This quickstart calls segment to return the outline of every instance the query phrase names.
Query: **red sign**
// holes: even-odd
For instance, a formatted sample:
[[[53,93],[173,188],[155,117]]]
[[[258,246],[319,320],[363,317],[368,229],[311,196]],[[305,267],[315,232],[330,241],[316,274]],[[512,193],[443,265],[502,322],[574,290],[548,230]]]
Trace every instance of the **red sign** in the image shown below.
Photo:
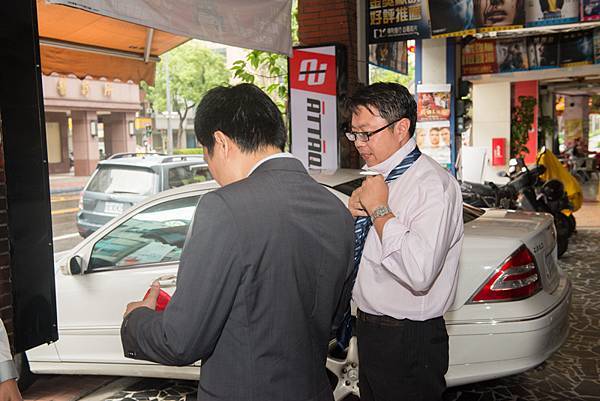
[[[301,90],[336,96],[336,65],[335,54],[325,54],[317,52],[306,51],[294,49],[292,58],[290,60],[290,88]]]
[[[503,166],[507,163],[505,161],[506,159],[506,138],[492,138],[492,166]]]

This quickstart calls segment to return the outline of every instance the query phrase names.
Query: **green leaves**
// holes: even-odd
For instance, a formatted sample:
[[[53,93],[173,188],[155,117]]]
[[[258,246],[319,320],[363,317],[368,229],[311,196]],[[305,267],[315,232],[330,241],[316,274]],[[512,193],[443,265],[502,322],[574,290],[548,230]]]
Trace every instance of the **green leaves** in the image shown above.
[[[537,102],[535,98],[531,96],[519,96],[517,105],[513,106],[511,122],[511,157],[518,157],[523,155],[523,153],[530,153],[530,152],[526,145],[529,139],[529,131],[531,130],[534,119],[534,113]]]

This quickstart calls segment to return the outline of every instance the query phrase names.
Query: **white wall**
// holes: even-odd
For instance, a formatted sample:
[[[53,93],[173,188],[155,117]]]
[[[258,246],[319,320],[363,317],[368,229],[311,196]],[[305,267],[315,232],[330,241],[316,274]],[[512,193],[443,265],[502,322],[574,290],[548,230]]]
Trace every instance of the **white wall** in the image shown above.
[[[422,47],[422,81],[418,84],[444,84],[447,82],[446,75],[446,38],[441,38],[439,39],[429,39],[421,41]]]
[[[498,183],[505,183],[506,179],[498,176],[497,173],[506,170],[505,166],[493,167],[491,164],[492,138],[506,138],[506,161],[508,162],[510,151],[510,131],[511,109],[511,82],[499,82],[482,84],[474,83],[472,95],[473,107],[472,138],[473,146],[487,148],[487,153],[484,168],[483,181],[492,181]]]

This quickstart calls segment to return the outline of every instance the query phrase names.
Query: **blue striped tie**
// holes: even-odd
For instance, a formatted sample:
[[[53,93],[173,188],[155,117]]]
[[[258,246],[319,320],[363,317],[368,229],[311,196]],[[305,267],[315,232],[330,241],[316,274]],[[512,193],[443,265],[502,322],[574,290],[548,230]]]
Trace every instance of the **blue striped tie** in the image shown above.
[[[355,236],[354,255],[354,269],[353,276],[355,281],[365,243],[366,238],[373,222],[369,216],[361,216],[356,218],[354,229]],[[388,175],[384,180],[388,184],[406,172],[415,162],[420,157],[421,152],[416,145],[415,149],[406,156]],[[338,331],[338,347],[346,348],[351,337],[351,333],[352,319],[349,304],[343,322]]]

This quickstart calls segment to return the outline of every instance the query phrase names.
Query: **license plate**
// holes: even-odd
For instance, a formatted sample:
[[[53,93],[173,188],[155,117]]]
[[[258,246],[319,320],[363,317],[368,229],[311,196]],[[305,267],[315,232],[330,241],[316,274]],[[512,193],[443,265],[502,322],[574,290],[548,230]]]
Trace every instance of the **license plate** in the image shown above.
[[[104,211],[107,213],[114,213],[119,214],[123,212],[123,203],[107,202],[106,201]]]

